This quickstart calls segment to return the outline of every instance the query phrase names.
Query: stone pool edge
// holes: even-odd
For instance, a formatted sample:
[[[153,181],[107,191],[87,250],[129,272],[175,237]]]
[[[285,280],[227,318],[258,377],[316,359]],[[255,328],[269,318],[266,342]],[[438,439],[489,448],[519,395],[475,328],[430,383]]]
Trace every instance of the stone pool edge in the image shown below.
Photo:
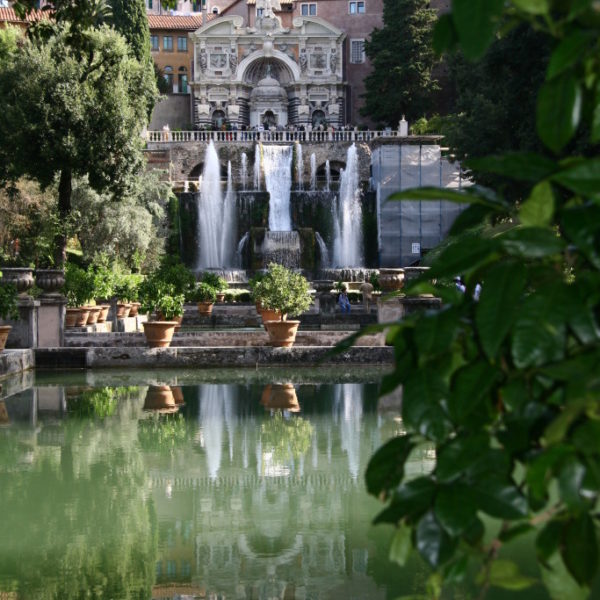
[[[332,347],[298,346],[290,348],[256,347],[187,347],[153,348],[137,347],[54,348],[35,349],[35,369],[149,368],[215,368],[226,367],[255,368],[261,366],[304,366],[308,367],[334,365],[392,365],[394,360],[394,348],[385,346],[377,347],[354,346],[338,354],[332,354]]]
[[[23,350],[19,349],[6,349],[0,353],[0,381],[1,381],[9,377],[35,368],[35,357],[34,350],[28,349]]]

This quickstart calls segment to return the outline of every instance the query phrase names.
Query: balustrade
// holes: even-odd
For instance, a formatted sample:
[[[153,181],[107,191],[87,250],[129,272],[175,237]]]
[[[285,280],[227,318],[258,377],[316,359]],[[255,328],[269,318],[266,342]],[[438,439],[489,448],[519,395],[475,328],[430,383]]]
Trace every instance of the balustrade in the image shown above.
[[[154,144],[203,142],[228,143],[246,143],[250,144],[260,142],[264,143],[273,142],[283,143],[288,142],[313,143],[349,142],[368,142],[381,137],[392,138],[400,138],[399,132],[395,130],[389,131],[381,130],[373,131],[345,130],[325,131],[313,130],[309,131],[287,130],[275,131],[241,130],[219,131],[204,131],[200,130],[188,131],[146,131],[146,142]]]

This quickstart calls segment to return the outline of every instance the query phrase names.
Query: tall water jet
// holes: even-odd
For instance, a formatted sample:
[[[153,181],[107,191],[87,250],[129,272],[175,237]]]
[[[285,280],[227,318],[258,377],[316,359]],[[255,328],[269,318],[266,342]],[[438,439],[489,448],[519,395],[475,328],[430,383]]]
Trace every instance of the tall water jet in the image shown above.
[[[315,153],[312,153],[310,157],[310,187],[311,191],[315,191],[316,189],[316,157]]]
[[[297,189],[302,192],[303,189],[303,173],[304,171],[303,154],[302,146],[299,142],[295,144],[296,152],[296,171]]]
[[[203,174],[200,180],[200,192],[198,204],[198,224],[197,229],[199,241],[198,254],[196,264],[197,269],[232,267],[232,259],[235,230],[235,197],[231,186],[228,186],[228,193],[224,201],[221,188],[220,167],[219,159],[212,140],[206,151]]]
[[[249,240],[249,232],[247,231],[241,239],[238,245],[236,255],[238,266],[241,268],[243,264],[243,252],[245,247]]]
[[[317,243],[319,248],[321,261],[320,268],[322,269],[327,268],[331,266],[330,262],[329,253],[328,249],[322,237],[319,232],[315,232],[315,239]]]
[[[263,161],[263,168],[266,188],[270,195],[269,208],[269,231],[291,231],[291,220],[290,199],[292,175],[293,146],[284,146],[271,145],[262,147]]]
[[[247,182],[247,155],[244,151],[241,156],[241,160],[240,177],[242,189],[244,191],[246,190]]]
[[[331,176],[330,161],[326,160],[325,168],[326,184],[326,191],[329,192],[331,188]]]
[[[339,197],[334,202],[333,207],[334,233],[333,256],[333,265],[337,267],[357,267],[364,264],[362,233],[362,210],[360,199],[358,162],[356,146],[352,143],[347,152],[346,169],[341,172]]]
[[[257,144],[255,147],[255,156],[253,172],[253,189],[260,192],[260,177],[261,155],[261,147]]]
[[[228,161],[227,182],[227,186],[226,193],[223,205],[223,218],[221,240],[221,266],[228,267],[234,266],[234,246],[235,242],[234,233],[237,229],[236,224],[237,213],[236,208],[236,197],[233,185],[231,161]]]

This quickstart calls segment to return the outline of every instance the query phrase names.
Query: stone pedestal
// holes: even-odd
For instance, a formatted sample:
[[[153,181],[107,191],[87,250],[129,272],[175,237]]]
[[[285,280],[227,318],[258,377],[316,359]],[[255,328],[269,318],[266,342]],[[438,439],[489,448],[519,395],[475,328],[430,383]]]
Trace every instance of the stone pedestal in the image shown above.
[[[333,286],[333,280],[317,280],[312,282],[312,284],[316,291],[315,304],[316,309],[320,314],[330,316],[335,314],[336,302],[335,295],[330,292]]]
[[[404,297],[392,297],[388,298],[380,297],[377,301],[377,309],[378,323],[390,323],[401,320],[405,313],[405,308],[403,303]]]
[[[19,320],[6,320],[3,323],[12,327],[7,341],[6,348],[15,349],[21,349],[36,348],[38,343],[38,309],[41,303],[26,295],[20,295],[18,301]]]
[[[37,338],[37,347],[44,348],[64,346],[65,313],[66,311],[66,298],[59,295],[52,296],[40,297],[40,305],[38,309]]]

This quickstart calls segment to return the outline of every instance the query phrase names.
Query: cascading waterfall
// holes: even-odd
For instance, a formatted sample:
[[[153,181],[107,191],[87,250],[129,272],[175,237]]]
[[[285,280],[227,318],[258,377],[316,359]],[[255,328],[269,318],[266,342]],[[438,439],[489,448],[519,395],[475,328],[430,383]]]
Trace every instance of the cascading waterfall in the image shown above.
[[[235,242],[236,208],[229,166],[228,189],[224,200],[222,195],[219,159],[214,145],[211,140],[206,152],[203,174],[199,181],[200,187],[200,194],[198,198],[198,224],[197,229],[199,241],[198,254],[196,264],[198,270],[212,268],[231,267],[233,262],[233,250]]]
[[[260,177],[261,155],[261,147],[257,144],[255,147],[255,156],[253,172],[253,189],[260,192]]]
[[[246,232],[238,244],[236,254],[238,265],[241,269],[243,260],[243,252],[245,247],[248,242],[249,238],[249,232]]]
[[[263,169],[266,188],[270,195],[269,210],[269,231],[274,232],[291,231],[291,220],[290,199],[292,175],[293,146],[268,145],[262,147],[263,161]]]
[[[356,147],[353,143],[347,152],[346,169],[341,172],[339,197],[334,202],[332,206],[334,226],[333,265],[337,267],[356,267],[364,265],[362,234],[362,210],[360,197],[358,163]]]
[[[302,145],[299,143],[295,143],[296,151],[296,172],[297,188],[299,191],[303,191],[303,174],[304,170],[303,155]]]
[[[315,153],[312,153],[310,157],[310,187],[311,191],[315,191],[316,189],[316,157]]]
[[[241,161],[240,176],[242,188],[243,192],[246,190],[247,182],[247,155],[244,151],[241,156]]]
[[[330,263],[329,252],[325,243],[322,237],[319,232],[315,232],[315,238],[319,248],[321,260],[320,268],[322,269],[330,267],[331,265]]]
[[[326,184],[326,191],[330,193],[331,187],[331,175],[330,164],[329,160],[326,160],[325,168]]]

